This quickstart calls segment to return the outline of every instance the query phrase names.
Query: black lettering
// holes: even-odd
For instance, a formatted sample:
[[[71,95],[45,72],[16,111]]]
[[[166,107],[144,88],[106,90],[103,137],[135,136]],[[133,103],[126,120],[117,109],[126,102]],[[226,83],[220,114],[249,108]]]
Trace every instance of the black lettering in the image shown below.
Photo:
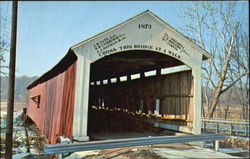
[[[150,24],[139,24],[138,27],[140,29],[151,29],[152,27],[152,25]]]

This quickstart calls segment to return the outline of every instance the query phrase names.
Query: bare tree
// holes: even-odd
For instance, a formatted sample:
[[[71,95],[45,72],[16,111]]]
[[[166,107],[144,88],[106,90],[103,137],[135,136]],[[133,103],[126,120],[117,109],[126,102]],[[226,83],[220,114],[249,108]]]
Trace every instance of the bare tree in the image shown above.
[[[228,117],[228,115],[229,113],[228,114],[230,106],[230,101],[231,100],[227,100],[227,104],[225,109],[224,110],[224,118],[227,119]],[[229,94],[229,99],[232,97],[232,93],[233,91],[231,88]]]
[[[0,77],[2,75],[6,75],[6,72],[2,70],[4,69],[7,69],[8,67],[9,66],[4,65],[6,61],[5,62],[4,55],[4,51],[0,50]],[[1,47],[0,49],[2,49]]]
[[[10,17],[9,18],[10,10],[10,3],[8,2],[1,2],[0,5],[0,76],[2,75],[6,75],[6,73],[7,72],[3,71],[9,67],[5,64],[6,62],[4,56],[9,50],[9,33]]]
[[[7,73],[4,71],[8,69],[8,67],[5,62],[4,54],[8,52],[9,50],[9,34],[8,30],[9,20],[9,13],[10,3],[8,2],[0,2],[0,102],[1,104],[2,90],[2,76],[7,76]],[[4,8],[3,6],[5,6],[5,10]],[[5,3],[5,5],[2,4]],[[7,79],[6,77],[5,79]]]
[[[248,72],[249,70],[249,36],[246,32],[242,32],[239,39],[238,37],[236,40],[236,44],[234,50],[235,48],[235,54],[233,55],[233,59],[234,61],[238,61],[238,65],[235,66],[235,68],[238,72],[241,70]],[[237,88],[235,92],[234,92],[238,98],[237,97],[238,102],[242,107],[241,114],[241,118],[244,119],[248,119],[249,117],[249,74],[243,78],[240,79],[237,85]]]
[[[246,41],[244,34],[248,35],[248,30],[247,33],[242,32],[248,29],[248,25],[245,25],[248,20],[247,16],[244,20],[243,14],[245,10],[239,10],[239,6],[244,7],[248,11],[248,6],[241,5],[242,3],[234,1],[223,1],[203,2],[205,1],[198,2],[196,1],[186,7],[184,12],[185,26],[184,30],[190,39],[212,54],[214,59],[204,63],[202,68],[204,73],[203,80],[205,87],[205,91],[204,91],[206,102],[206,117],[213,117],[218,102],[221,95],[244,78],[249,75],[249,71],[248,62],[249,56],[248,52],[240,41]],[[213,89],[212,98],[209,98],[208,94],[211,89]]]

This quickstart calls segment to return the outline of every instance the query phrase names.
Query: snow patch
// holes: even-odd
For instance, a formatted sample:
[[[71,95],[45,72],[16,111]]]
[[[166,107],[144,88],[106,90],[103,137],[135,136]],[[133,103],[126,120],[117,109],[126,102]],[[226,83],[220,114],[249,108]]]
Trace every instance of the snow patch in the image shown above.
[[[1,110],[0,115],[1,118],[7,116],[7,110]]]
[[[63,159],[82,159],[84,157],[89,156],[96,155],[100,154],[100,151],[98,150],[94,150],[96,151],[84,151],[72,153],[71,155]]]
[[[137,148],[135,148],[130,150],[133,152],[139,152],[141,150]]]
[[[226,154],[220,152],[216,152],[211,150],[202,148],[196,149],[184,149],[178,150],[174,149],[162,148],[156,148],[152,149],[153,152],[160,156],[168,158],[202,158],[206,157],[207,158],[237,158],[237,157]]]
[[[212,142],[205,142],[204,145],[205,148],[213,148],[214,147],[214,143]]]
[[[63,144],[69,144],[73,142],[68,138],[64,136],[60,136],[60,143]]]
[[[12,156],[13,158],[14,159],[21,159],[30,155],[30,153],[19,153],[21,154],[16,154]]]
[[[27,153],[27,139],[24,125],[22,119],[23,113],[22,109],[21,111],[17,111],[13,113],[13,141],[14,143],[13,148],[13,152],[17,154],[13,155],[13,158],[24,158],[21,156],[28,154],[36,155],[40,155],[41,153],[42,152],[35,147],[37,146],[33,146],[37,143],[37,140],[36,140],[38,137],[35,132],[31,131],[28,128],[27,130],[29,138],[30,146],[30,153]],[[1,119],[1,130],[6,128],[6,119],[2,120],[2,117]],[[1,139],[5,138],[5,132],[3,131],[1,131]],[[4,150],[0,151],[3,152],[4,152]]]
[[[219,148],[219,152],[226,153],[235,153],[244,152],[248,152],[242,148]]]
[[[14,112],[13,117],[14,115],[13,120],[13,122],[16,123],[19,121],[20,121],[20,120],[22,117],[23,111],[22,110],[20,111]]]

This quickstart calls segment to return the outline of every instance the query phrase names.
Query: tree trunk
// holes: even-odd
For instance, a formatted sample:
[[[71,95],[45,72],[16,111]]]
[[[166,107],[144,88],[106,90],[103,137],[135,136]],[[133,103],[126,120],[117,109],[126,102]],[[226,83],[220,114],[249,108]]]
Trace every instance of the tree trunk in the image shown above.
[[[232,54],[232,44],[228,50],[228,53],[223,63],[223,68],[219,78],[219,80],[217,84],[213,100],[209,108],[208,117],[213,117],[214,112],[216,108],[217,104],[219,100],[219,98],[223,91],[222,89],[225,79],[230,59],[230,58]]]
[[[209,112],[207,113],[208,117],[213,117],[217,104],[219,100],[219,98],[221,94],[222,88],[224,81],[222,78],[218,83],[215,91],[213,100],[210,106],[209,107]]]

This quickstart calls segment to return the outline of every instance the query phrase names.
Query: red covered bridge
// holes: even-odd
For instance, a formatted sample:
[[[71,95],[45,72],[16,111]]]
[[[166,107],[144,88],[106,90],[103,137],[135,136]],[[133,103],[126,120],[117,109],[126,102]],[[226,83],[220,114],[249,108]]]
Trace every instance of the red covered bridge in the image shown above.
[[[91,121],[99,117],[91,118],[93,116],[90,112],[99,110],[113,112],[118,111],[122,111],[136,116],[142,114],[154,117],[154,126],[190,133],[199,134],[201,130],[201,66],[202,60],[212,58],[209,54],[159,18],[150,11],[145,11],[120,24],[90,38],[71,47],[63,59],[50,70],[27,87],[28,91],[28,101],[27,114],[36,124],[43,134],[47,136],[51,143],[56,143],[56,137],[62,135],[80,141],[84,141],[89,140],[88,127],[98,127]]]

